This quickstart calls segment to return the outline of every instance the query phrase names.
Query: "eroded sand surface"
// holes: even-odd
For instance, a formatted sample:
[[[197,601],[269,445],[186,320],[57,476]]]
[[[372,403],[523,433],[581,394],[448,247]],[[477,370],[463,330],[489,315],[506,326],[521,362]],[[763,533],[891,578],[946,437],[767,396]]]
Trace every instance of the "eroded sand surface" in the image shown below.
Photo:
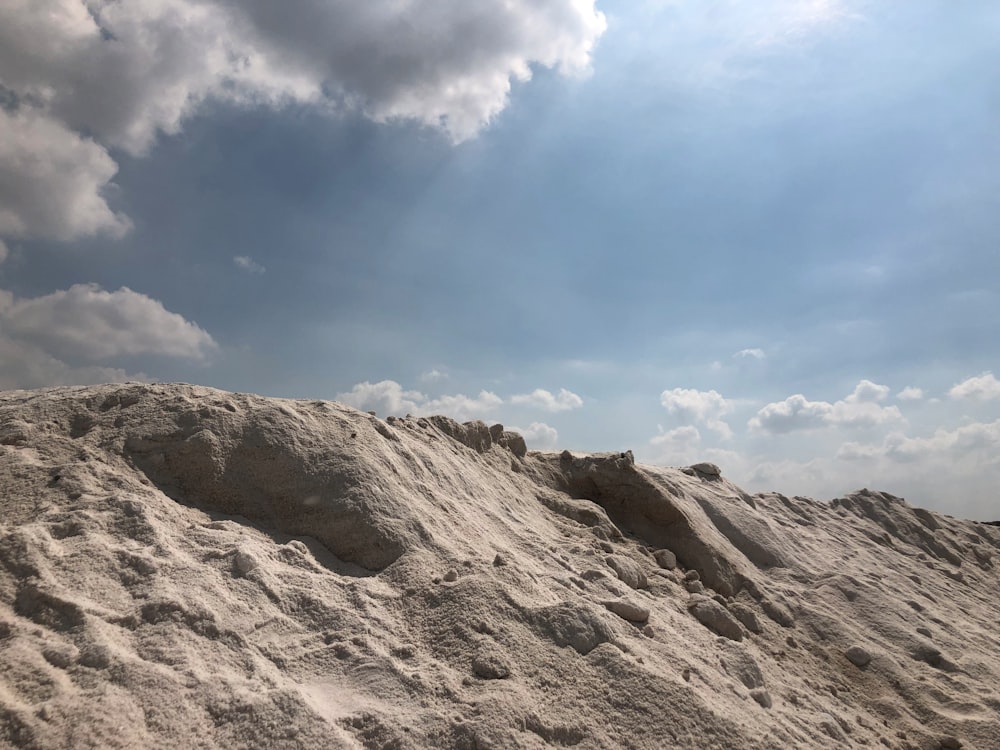
[[[679,469],[635,465],[629,452],[595,455],[526,452],[520,436],[478,423],[462,425],[443,418],[379,419],[335,403],[270,399],[191,386],[125,385],[0,392],[0,746],[32,748],[616,748],[1000,748],[1000,528],[918,510],[889,495],[865,490],[829,503],[770,494],[750,496],[704,465]]]

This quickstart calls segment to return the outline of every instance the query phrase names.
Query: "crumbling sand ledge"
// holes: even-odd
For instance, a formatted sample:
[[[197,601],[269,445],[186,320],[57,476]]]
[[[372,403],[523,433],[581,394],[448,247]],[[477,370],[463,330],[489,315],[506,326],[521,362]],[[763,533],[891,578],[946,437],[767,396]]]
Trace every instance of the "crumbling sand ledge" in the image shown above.
[[[381,420],[333,402],[270,399],[185,385],[129,384],[0,393],[0,747],[354,748],[790,748],[795,747],[1000,748],[1000,528],[918,510],[889,495],[865,490],[828,503],[771,494],[747,495],[708,464],[679,469],[635,465],[629,452],[593,455],[528,452],[519,435],[480,423],[458,424],[444,417]]]

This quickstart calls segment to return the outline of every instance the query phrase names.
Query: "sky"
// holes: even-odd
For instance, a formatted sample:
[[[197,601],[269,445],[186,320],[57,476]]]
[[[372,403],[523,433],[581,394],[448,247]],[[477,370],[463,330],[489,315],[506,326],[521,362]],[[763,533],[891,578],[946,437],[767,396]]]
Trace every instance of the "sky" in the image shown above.
[[[383,416],[436,413],[520,429],[531,448],[634,452],[640,462],[675,466],[710,460],[745,489],[829,499],[863,487],[884,490],[940,512],[984,520],[1000,519],[1000,39],[1000,5],[994,2],[819,0],[368,0],[129,0],[5,0],[0,6],[0,389],[130,380],[181,381],[270,396],[338,400]]]

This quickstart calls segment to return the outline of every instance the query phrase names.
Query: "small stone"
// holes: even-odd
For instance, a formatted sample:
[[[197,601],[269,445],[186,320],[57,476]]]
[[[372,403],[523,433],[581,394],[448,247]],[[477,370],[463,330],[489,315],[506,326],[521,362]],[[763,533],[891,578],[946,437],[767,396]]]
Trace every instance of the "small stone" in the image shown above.
[[[506,566],[507,564],[506,559],[499,553],[497,553],[493,561],[493,566],[498,567]]]
[[[695,581],[700,580],[700,575],[698,571],[693,569],[686,572],[684,576],[684,581]]]
[[[613,569],[621,581],[633,589],[648,588],[648,580],[640,565],[633,560],[621,556],[609,555],[605,560],[609,567]]]
[[[836,741],[840,743],[846,743],[847,738],[841,726],[834,716],[828,713],[820,714],[819,727],[823,732]]]
[[[452,582],[456,581],[458,577],[458,572],[454,569],[449,569],[444,575],[443,580],[446,582]]]
[[[862,668],[868,665],[872,659],[872,654],[862,647],[856,645],[849,648],[845,653],[846,658],[856,666]]]
[[[702,597],[693,597],[689,605],[689,611],[697,620],[714,632],[731,640],[742,641],[743,633],[739,623],[727,609],[713,600]]]
[[[648,624],[643,627],[642,631],[644,635],[650,638],[655,638],[655,629],[650,625]]]
[[[690,468],[699,474],[712,478],[717,478],[721,476],[721,470],[717,464],[706,462],[700,462],[690,466]]]
[[[932,637],[932,633],[928,628],[924,627],[917,627],[915,631],[919,634],[929,638]]]
[[[763,599],[761,605],[765,614],[771,619],[783,627],[789,628],[794,627],[794,619],[787,607],[780,603],[769,599]]]
[[[66,669],[71,666],[78,657],[79,653],[77,648],[71,645],[63,646],[62,645],[45,648],[42,653],[43,657],[54,666],[62,669]]]
[[[83,666],[95,669],[105,669],[111,664],[111,654],[109,649],[105,646],[97,644],[89,644],[81,650],[78,661]]]
[[[705,592],[704,584],[699,580],[687,580],[684,584],[686,590],[692,594],[700,594]]]
[[[939,739],[939,746],[940,750],[961,750],[963,743],[957,738],[951,735],[947,735]]]
[[[233,560],[233,566],[236,573],[241,576],[245,576],[260,565],[257,560],[249,551],[241,548],[236,551]]]
[[[743,626],[753,633],[758,634],[764,631],[762,627],[756,613],[749,607],[738,602],[735,602],[729,605],[729,610]]]
[[[487,651],[478,654],[473,658],[472,665],[473,674],[482,679],[504,679],[511,675],[511,667],[509,663],[501,654],[491,651]]]
[[[676,568],[677,564],[676,556],[672,551],[665,549],[661,549],[654,552],[654,558],[660,567],[667,570],[672,570]]]
[[[628,621],[639,623],[646,622],[650,614],[649,609],[635,604],[628,601],[619,599],[601,602],[606,608]]]
[[[771,708],[773,704],[769,692],[763,688],[755,688],[749,691],[751,696],[759,705],[766,709]]]

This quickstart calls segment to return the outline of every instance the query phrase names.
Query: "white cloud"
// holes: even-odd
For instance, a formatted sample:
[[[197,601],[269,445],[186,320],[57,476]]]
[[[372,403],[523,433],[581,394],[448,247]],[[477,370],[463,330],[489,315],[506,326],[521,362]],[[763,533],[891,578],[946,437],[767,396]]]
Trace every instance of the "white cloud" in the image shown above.
[[[15,340],[7,336],[0,329],[0,389],[27,389],[63,385],[83,385],[101,383],[133,381],[150,381],[149,376],[143,373],[130,373],[118,368],[89,365],[74,366],[55,357],[34,344]]]
[[[890,433],[878,443],[844,442],[837,451],[837,457],[848,461],[886,459],[899,463],[923,462],[936,460],[948,464],[978,456],[976,460],[981,463],[1000,463],[1000,420],[989,423],[975,422],[952,429],[939,428],[932,435],[925,437],[910,437],[899,431]]]
[[[867,380],[861,380],[853,392],[842,400],[832,403],[821,401],[810,401],[801,394],[792,395],[783,401],[766,404],[748,423],[749,428],[754,431],[781,434],[802,430],[809,430],[832,426],[851,428],[866,428],[904,420],[897,406],[880,406],[891,391],[887,386],[877,384]]]
[[[376,383],[366,381],[354,385],[351,391],[336,394],[335,400],[364,411],[374,410],[380,415],[395,415],[400,416],[410,413],[415,413],[420,409],[419,404],[426,402],[426,396],[418,391],[404,390],[400,384],[391,380],[384,380]]]
[[[351,391],[337,394],[336,400],[364,411],[373,410],[381,416],[391,415],[402,416],[406,414],[423,415],[443,414],[462,421],[480,417],[494,410],[504,402],[501,398],[492,392],[483,391],[476,397],[470,397],[462,394],[448,395],[430,400],[425,394],[414,390],[404,390],[400,384],[390,379],[375,383],[365,382],[354,385]]]
[[[436,368],[434,368],[420,375],[420,382],[431,383],[437,382],[448,379],[448,374]]]
[[[801,394],[795,394],[780,402],[772,402],[763,407],[748,423],[749,429],[779,434],[797,430],[812,429],[824,426],[832,408],[831,403],[810,401]]]
[[[513,404],[533,406],[555,413],[580,408],[583,404],[582,397],[562,387],[557,395],[543,389],[537,389],[529,394],[521,394],[512,396],[510,400]]]
[[[749,349],[744,349],[737,352],[731,356],[735,359],[751,359],[762,360],[766,358],[765,352],[759,348],[747,348]]]
[[[690,425],[686,425],[667,431],[662,431],[650,440],[651,445],[677,451],[683,451],[699,443],[701,439],[701,435],[696,427]]]
[[[932,436],[923,438],[909,438],[897,432],[888,436],[882,446],[883,453],[890,459],[905,462],[937,458],[942,459],[949,463],[961,459],[967,460],[974,455],[978,457],[978,462],[995,464],[1000,462],[1000,419],[991,423],[973,423],[961,426],[953,430],[937,429]]]
[[[593,48],[607,24],[591,0],[415,0],[411,2],[287,0],[279,5],[267,0],[85,0],[4,0],[0,5],[0,80],[13,105],[0,111],[0,232],[3,236],[71,239],[103,231],[116,236],[128,228],[127,220],[110,209],[106,199],[116,167],[108,150],[121,149],[138,156],[148,151],[160,133],[174,134],[209,98],[243,105],[279,107],[289,103],[304,103],[332,113],[353,109],[379,122],[408,120],[441,130],[456,142],[473,136],[507,106],[512,81],[529,79],[536,64],[574,75],[588,71]]]
[[[247,256],[234,256],[233,259],[234,264],[239,268],[249,273],[258,275],[262,274],[266,271],[265,267],[257,263],[251,258]]]
[[[715,390],[701,391],[695,389],[675,388],[662,391],[660,398],[661,403],[671,415],[697,422],[716,432],[725,439],[732,437],[732,430],[721,417],[731,412],[734,404]]]
[[[95,362],[125,355],[153,354],[201,360],[217,348],[217,344],[207,332],[178,314],[169,311],[158,301],[124,287],[114,292],[108,292],[93,284],[80,284],[36,298],[17,299],[8,294],[0,304],[0,327],[8,337],[35,345],[59,359]]]
[[[502,398],[492,392],[483,390],[475,398],[461,394],[444,396],[430,400],[420,408],[419,414],[445,414],[461,421],[482,417],[493,411],[504,403]]]
[[[865,403],[877,403],[886,399],[890,392],[890,388],[884,385],[880,385],[866,379],[862,379],[857,385],[852,393],[845,398],[843,402],[852,404]]]
[[[985,400],[1000,398],[1000,383],[992,373],[988,371],[980,375],[968,378],[950,389],[949,396],[954,399],[962,399],[967,398]]]
[[[921,388],[909,386],[907,386],[897,393],[896,396],[897,400],[904,401],[915,401],[922,400],[925,396],[924,392]]]
[[[73,131],[57,120],[29,107],[21,107],[20,111],[11,113],[0,107],[0,236],[18,238],[39,237],[63,241],[102,233],[119,238],[130,226],[127,219],[110,208],[104,197],[118,168],[105,148]],[[0,83],[4,71],[0,67]]]
[[[542,422],[532,422],[528,428],[510,427],[512,431],[520,433],[529,447],[534,450],[548,450],[555,449],[558,444],[558,433],[556,429]]]

